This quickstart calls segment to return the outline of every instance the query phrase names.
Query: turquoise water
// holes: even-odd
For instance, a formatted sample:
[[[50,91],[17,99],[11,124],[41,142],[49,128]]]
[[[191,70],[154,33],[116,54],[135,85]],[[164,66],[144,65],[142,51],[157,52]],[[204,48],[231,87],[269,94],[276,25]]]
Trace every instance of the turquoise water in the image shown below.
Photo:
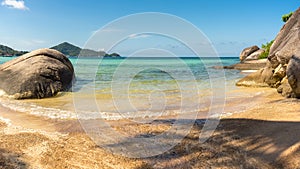
[[[16,58],[14,57],[0,57],[0,64],[2,64],[10,60]]]
[[[104,59],[102,60],[91,58],[82,59],[70,58],[76,70],[77,82],[75,86],[75,90],[79,90],[85,83],[89,83],[89,80],[96,80],[96,91],[103,91],[107,90],[113,80],[120,85],[129,80],[131,80],[131,86],[137,88],[141,85],[159,85],[163,84],[169,87],[173,85],[176,81],[184,79],[189,80],[193,79],[199,83],[199,85],[204,85],[209,77],[210,72],[212,76],[222,76],[223,71],[221,70],[214,69],[213,66],[220,65],[230,65],[238,62],[239,58],[221,58],[221,64],[216,62],[220,59],[206,58],[188,58],[174,59],[170,58],[166,59],[157,58],[145,59],[134,58],[124,59]],[[237,71],[233,70],[227,71],[225,70],[226,79],[233,79],[240,78],[242,75]],[[127,76],[126,75],[122,76],[126,72],[131,72],[131,74]],[[120,79],[113,79],[113,76],[117,77]]]
[[[1,103],[3,106],[27,113],[44,116],[52,118],[77,118],[76,111],[86,112],[86,116],[81,118],[98,118],[100,113],[102,118],[111,119],[117,119],[130,117],[139,115],[143,116],[152,114],[175,113],[186,111],[195,111],[208,107],[214,92],[217,93],[227,92],[235,89],[234,84],[236,80],[244,76],[240,71],[215,69],[214,66],[230,65],[239,62],[238,58],[155,58],[130,58],[114,59],[86,58],[69,58],[74,65],[76,76],[76,82],[71,92],[61,93],[58,97],[39,100],[28,100],[18,101],[2,98]],[[0,64],[12,59],[0,57]],[[221,93],[219,97],[224,97]]]

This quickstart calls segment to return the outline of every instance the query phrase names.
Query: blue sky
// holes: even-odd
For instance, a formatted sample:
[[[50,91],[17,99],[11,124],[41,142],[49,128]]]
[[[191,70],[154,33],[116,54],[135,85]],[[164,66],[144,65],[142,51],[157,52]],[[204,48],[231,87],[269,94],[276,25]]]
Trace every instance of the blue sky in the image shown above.
[[[144,12],[159,12],[171,14],[187,20],[199,28],[210,40],[214,45],[220,55],[236,56],[244,48],[251,45],[260,45],[275,38],[283,24],[281,20],[282,15],[296,10],[300,5],[300,0],[294,0],[287,1],[279,0],[253,0],[249,1],[223,0],[125,0],[91,0],[87,1],[77,0],[70,1],[64,0],[1,0],[0,13],[0,44],[7,45],[20,50],[31,50],[44,47],[50,47],[62,42],[67,41],[79,46],[83,46],[93,33],[105,25],[121,17],[132,14]],[[119,51],[115,51],[122,54],[125,47],[118,47]],[[137,44],[146,43],[146,40],[136,43]],[[129,44],[134,45],[134,42]],[[161,41],[165,43],[168,41]]]

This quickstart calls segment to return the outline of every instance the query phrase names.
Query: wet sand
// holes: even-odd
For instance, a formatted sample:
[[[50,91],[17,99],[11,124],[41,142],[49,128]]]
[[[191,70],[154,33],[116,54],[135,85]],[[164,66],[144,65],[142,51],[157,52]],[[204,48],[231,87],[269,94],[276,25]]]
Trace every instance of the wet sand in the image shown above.
[[[12,111],[6,108],[0,107],[0,116],[2,117],[0,125],[0,168],[96,168],[210,168],[300,168],[300,101],[293,99],[285,99],[278,95],[275,90],[269,90],[255,100],[262,103],[251,107],[251,99],[247,102],[244,100],[227,102],[225,109],[234,109],[236,113],[222,118],[217,128],[211,137],[204,143],[199,143],[199,134],[204,125],[200,122],[205,118],[205,114],[199,115],[189,134],[180,143],[170,150],[162,154],[153,157],[137,159],[129,158],[113,154],[105,149],[98,146],[85,134],[76,120],[69,121],[55,120],[51,120],[22,113]],[[141,136],[148,137],[162,133],[168,130],[172,126],[175,117],[165,117],[152,122],[143,124],[125,120],[115,121],[106,121],[117,131],[132,137]],[[250,92],[256,91],[260,89],[244,89]],[[10,122],[5,123],[5,119],[10,119]]]

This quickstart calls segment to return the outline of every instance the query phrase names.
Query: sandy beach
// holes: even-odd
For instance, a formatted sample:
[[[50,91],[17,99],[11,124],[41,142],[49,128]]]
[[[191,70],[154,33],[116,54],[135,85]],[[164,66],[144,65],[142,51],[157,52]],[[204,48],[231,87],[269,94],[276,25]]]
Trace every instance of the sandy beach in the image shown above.
[[[2,25],[0,33],[0,169],[300,169],[300,28],[300,13],[299,2],[271,1],[190,1],[133,1],[127,0],[105,1],[48,1],[0,0],[0,24]]]
[[[53,121],[12,111],[6,108],[0,107],[1,116],[0,149],[0,168],[118,168],[232,168],[300,168],[300,142],[299,138],[300,134],[300,111],[299,100],[293,99],[286,99],[277,94],[275,90],[265,94],[262,104],[257,105],[242,112],[222,118],[214,134],[203,144],[199,143],[199,134],[203,126],[201,123],[197,123],[198,119],[190,132],[182,142],[169,151],[157,156],[141,159],[135,159],[123,157],[119,155],[115,155],[98,146],[82,131],[77,121]],[[131,122],[126,123],[116,122],[111,123],[116,130],[134,136],[139,134],[150,135],[161,133],[169,129],[172,124],[171,120],[166,118],[158,123],[153,122],[151,123],[139,124]]]

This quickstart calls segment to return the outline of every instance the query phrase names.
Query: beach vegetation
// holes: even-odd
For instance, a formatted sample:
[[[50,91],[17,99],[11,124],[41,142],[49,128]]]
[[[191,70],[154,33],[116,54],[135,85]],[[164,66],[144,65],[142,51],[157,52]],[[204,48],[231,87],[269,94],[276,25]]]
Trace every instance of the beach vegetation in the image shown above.
[[[282,16],[282,21],[286,23],[293,14],[293,12],[288,13],[290,14],[286,14]]]
[[[272,41],[265,43],[267,44],[262,44],[261,48],[265,50],[259,57],[259,59],[264,59],[268,57],[270,50],[271,47],[274,41],[273,39]]]

